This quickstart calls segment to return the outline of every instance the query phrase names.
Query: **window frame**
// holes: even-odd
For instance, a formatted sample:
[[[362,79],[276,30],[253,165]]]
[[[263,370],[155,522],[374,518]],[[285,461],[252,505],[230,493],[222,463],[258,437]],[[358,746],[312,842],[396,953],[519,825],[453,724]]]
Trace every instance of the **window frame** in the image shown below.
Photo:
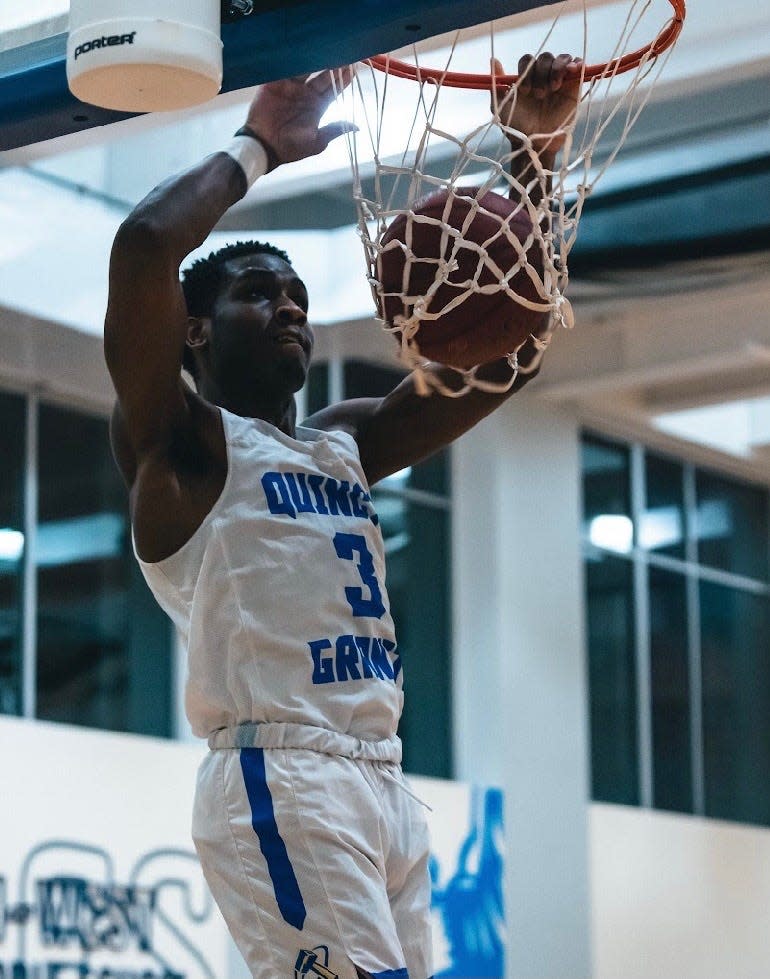
[[[107,425],[110,411],[103,405],[80,397],[69,398],[60,393],[45,391],[44,396],[37,387],[16,386],[3,380],[0,391],[22,400],[25,423],[25,442],[23,464],[23,521],[24,547],[22,559],[22,593],[20,605],[21,652],[19,664],[21,693],[18,712],[14,715],[29,720],[39,720],[37,691],[38,671],[38,569],[36,558],[39,520],[40,440],[40,410],[43,405],[59,411],[76,413]],[[169,659],[167,712],[163,720],[164,736],[177,739],[182,732],[175,702],[177,698],[178,649],[170,623],[167,650]],[[129,732],[141,737],[143,732],[133,730]],[[95,730],[112,730],[112,728],[91,728]],[[133,556],[128,554],[128,561],[133,562]]]
[[[652,568],[683,576],[685,587],[691,756],[692,814],[706,818],[706,798],[704,744],[704,718],[700,587],[702,582],[711,582],[770,600],[770,573],[765,581],[700,563],[694,522],[698,507],[697,478],[699,472],[762,489],[766,508],[770,514],[770,488],[765,484],[683,457],[677,457],[674,452],[586,428],[580,432],[580,446],[591,442],[626,449],[630,454],[630,515],[633,525],[633,543],[628,551],[623,553],[586,541],[585,527],[581,527],[581,549],[584,563],[597,552],[628,561],[632,568],[631,600],[633,608],[637,687],[638,803],[641,808],[655,809],[652,679],[649,576]],[[639,534],[647,504],[646,458],[649,454],[681,465],[683,478],[684,554],[681,558],[659,553],[640,544]],[[581,479],[581,495],[583,491],[584,475]],[[770,533],[766,545],[770,551]]]

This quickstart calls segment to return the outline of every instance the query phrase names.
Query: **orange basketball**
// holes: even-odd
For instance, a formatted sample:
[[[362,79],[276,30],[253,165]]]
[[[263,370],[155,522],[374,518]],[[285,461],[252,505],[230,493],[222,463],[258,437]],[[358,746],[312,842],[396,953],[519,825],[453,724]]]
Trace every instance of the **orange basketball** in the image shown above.
[[[420,354],[431,360],[463,369],[504,357],[517,348],[530,335],[546,327],[549,313],[527,308],[504,290],[472,291],[501,281],[493,263],[504,275],[521,260],[513,236],[526,247],[533,229],[528,215],[515,202],[490,191],[477,198],[477,187],[435,191],[414,205],[410,214],[398,214],[382,237],[378,266],[380,316],[393,327],[397,316],[411,317],[415,302],[426,294],[436,279],[439,258],[450,261],[451,270],[430,300],[427,310],[437,318],[423,319],[415,338]],[[525,263],[542,279],[542,243],[534,238],[527,248],[526,261],[508,282],[510,290],[535,303],[543,301]],[[445,234],[442,224],[459,234]],[[465,298],[453,305],[467,291]]]

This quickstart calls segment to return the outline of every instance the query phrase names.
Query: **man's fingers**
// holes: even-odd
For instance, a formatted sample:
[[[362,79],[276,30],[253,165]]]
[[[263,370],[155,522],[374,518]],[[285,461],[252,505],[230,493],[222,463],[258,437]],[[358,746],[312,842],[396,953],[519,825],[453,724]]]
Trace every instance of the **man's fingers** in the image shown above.
[[[532,91],[536,98],[541,98],[545,96],[550,89],[554,57],[550,52],[544,52],[537,57],[530,71],[530,81]]]
[[[573,59],[571,55],[562,53],[554,58],[551,69],[550,82],[550,90],[554,92],[559,90],[564,82],[567,70]]]
[[[318,135],[321,149],[325,149],[329,143],[340,136],[350,133],[359,131],[359,127],[348,121],[334,121],[318,129]]]
[[[515,93],[513,85],[506,90],[493,84],[490,91],[490,110],[494,116],[509,102],[515,99]],[[495,78],[499,78],[506,74],[503,64],[496,58],[490,59],[490,74]]]
[[[526,54],[519,59],[518,68],[519,81],[518,84],[519,91],[524,95],[530,95],[532,88],[532,72],[535,61],[534,57],[530,54]]]
[[[584,66],[582,60],[565,53],[555,56],[549,52],[543,52],[536,57],[526,54],[519,60],[519,89],[522,95],[531,95],[538,99],[546,98],[549,94],[557,92],[565,86],[577,92],[582,76]]]
[[[348,86],[356,74],[356,65],[347,65],[333,70],[332,72],[337,89],[340,90]]]
[[[332,97],[347,86],[353,78],[354,70],[352,66],[348,65],[333,69],[314,72],[304,77],[304,84],[317,94],[323,96],[331,95]]]
[[[575,98],[576,103],[580,101],[580,96],[581,86],[584,80],[585,64],[582,59],[576,58],[572,58],[569,64],[565,67],[563,79],[563,87],[567,94]]]

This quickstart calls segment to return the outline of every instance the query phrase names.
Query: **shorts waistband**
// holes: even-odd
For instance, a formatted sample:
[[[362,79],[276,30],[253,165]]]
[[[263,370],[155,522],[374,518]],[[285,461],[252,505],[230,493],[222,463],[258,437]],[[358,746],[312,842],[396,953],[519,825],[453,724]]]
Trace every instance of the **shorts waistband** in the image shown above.
[[[272,722],[267,723],[248,723],[216,730],[208,736],[208,745],[211,750],[250,747],[283,749],[288,748],[310,750],[325,754],[336,755],[362,760],[401,763],[402,747],[400,739],[395,735],[383,740],[366,740],[331,730],[297,723]]]

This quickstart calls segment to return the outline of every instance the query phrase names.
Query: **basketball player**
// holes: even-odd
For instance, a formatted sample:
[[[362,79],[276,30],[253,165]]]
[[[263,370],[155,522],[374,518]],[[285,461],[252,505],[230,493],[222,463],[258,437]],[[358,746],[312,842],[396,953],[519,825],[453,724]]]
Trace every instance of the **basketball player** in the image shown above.
[[[258,90],[233,144],[155,189],[121,225],[112,250],[105,341],[107,361],[118,396],[111,429],[115,456],[129,487],[135,550],[148,583],[180,631],[190,656],[185,706],[195,734],[208,738],[211,749],[199,770],[192,830],[206,878],[254,978],[427,979],[431,973],[428,841],[423,810],[403,780],[396,729],[402,705],[402,671],[385,589],[383,546],[368,488],[380,479],[417,462],[465,432],[508,397],[475,391],[460,399],[419,398],[409,377],[384,399],[362,399],[331,406],[297,427],[294,396],[306,379],[313,347],[306,288],[283,252],[264,244],[238,245],[193,266],[180,286],[179,266],[255,179],[268,170],[318,153],[349,124],[318,125],[334,94],[327,74],[266,84]],[[580,69],[568,56],[527,59],[528,79],[507,122],[526,133],[552,134],[574,113]],[[547,165],[563,137],[545,135],[537,145]],[[503,361],[487,366],[485,376],[503,382],[512,369]],[[539,352],[533,340],[519,355],[530,368]],[[180,378],[183,360],[195,378],[197,393]]]

